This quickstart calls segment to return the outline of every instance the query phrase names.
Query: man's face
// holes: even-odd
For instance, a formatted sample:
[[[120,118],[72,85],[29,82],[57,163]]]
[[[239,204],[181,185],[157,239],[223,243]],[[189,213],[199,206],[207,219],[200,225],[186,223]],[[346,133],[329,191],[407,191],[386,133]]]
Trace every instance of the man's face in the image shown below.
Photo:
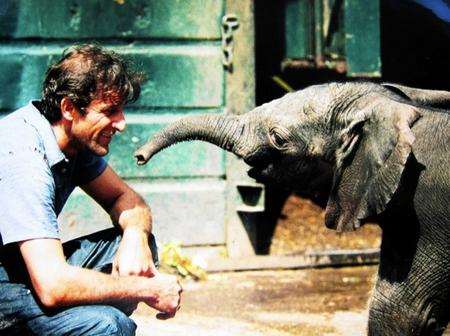
[[[75,147],[79,149],[83,148],[87,148],[97,155],[104,156],[109,152],[109,145],[114,135],[117,131],[122,132],[125,128],[126,124],[123,111],[123,99],[118,95],[113,92],[101,95],[90,102],[83,110],[84,113],[75,113],[71,129],[71,139]]]

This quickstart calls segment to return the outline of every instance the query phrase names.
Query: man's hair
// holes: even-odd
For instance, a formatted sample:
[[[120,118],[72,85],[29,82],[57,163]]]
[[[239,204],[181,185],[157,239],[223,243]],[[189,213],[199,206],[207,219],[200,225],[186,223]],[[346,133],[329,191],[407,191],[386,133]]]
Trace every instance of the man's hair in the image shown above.
[[[139,97],[141,84],[144,79],[144,74],[131,69],[129,62],[114,52],[93,44],[84,44],[71,47],[63,52],[62,57],[57,63],[49,67],[43,84],[42,113],[51,124],[61,119],[60,102],[66,96],[81,110],[100,94],[112,91],[119,94],[125,104],[136,101]]]

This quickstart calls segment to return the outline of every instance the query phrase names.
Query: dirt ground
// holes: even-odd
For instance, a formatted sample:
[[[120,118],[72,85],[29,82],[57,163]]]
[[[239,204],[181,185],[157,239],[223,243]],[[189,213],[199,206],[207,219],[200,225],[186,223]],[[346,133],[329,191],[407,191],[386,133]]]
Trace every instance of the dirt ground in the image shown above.
[[[375,278],[377,266],[360,266],[355,267],[296,270],[279,270],[244,272],[235,272],[210,274],[207,281],[184,280],[183,285],[184,289],[182,307],[176,317],[170,320],[162,321],[156,319],[154,310],[144,305],[139,306],[133,317],[138,324],[138,335],[167,336],[173,335],[214,336],[291,336],[349,336],[364,335],[367,321],[366,307]],[[294,195],[287,199],[275,229],[270,250],[270,255],[291,255],[320,250],[343,249],[361,249],[378,247],[380,242],[380,229],[375,225],[368,225],[355,232],[342,234],[326,229],[323,223],[324,210],[312,202]]]
[[[298,270],[221,273],[210,275],[209,279],[203,282],[185,281],[182,306],[176,317],[170,320],[160,321],[154,318],[155,311],[142,304],[133,316],[138,325],[138,335],[144,336],[149,335],[158,336],[183,335],[204,336],[208,335],[225,336],[239,335],[258,336],[286,336],[290,335],[307,336],[347,336],[364,335],[367,319],[366,306],[376,271],[376,266]]]
[[[274,255],[297,254],[313,251],[317,251],[337,249],[360,249],[375,248],[379,247],[381,231],[377,225],[373,224],[367,224],[354,232],[338,233],[325,227],[324,222],[325,210],[310,200],[292,194],[285,203],[276,225],[270,248],[270,254]]]

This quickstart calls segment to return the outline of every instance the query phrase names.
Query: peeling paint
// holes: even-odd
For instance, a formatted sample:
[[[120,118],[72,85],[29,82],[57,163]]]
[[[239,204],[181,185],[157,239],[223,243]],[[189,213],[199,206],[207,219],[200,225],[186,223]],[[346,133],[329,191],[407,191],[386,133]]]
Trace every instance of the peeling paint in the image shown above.
[[[0,10],[6,11],[6,23],[2,23],[2,27],[13,27],[9,29],[0,29],[0,37],[17,38],[35,37],[40,38],[99,38],[123,36],[158,38],[171,38],[220,40],[220,21],[223,14],[223,0],[197,0],[183,1],[171,0],[157,1],[141,0],[127,1],[123,0],[105,1],[58,1],[58,6],[54,6],[54,0],[24,1],[6,0],[6,5],[1,6]],[[29,20],[29,17],[38,16],[37,20]],[[10,11],[7,6],[19,8]],[[16,27],[17,22],[25,22]],[[45,8],[52,8],[52,10],[45,10]],[[5,0],[1,0],[1,5]]]
[[[81,19],[81,12],[79,7],[75,2],[70,8],[70,13],[71,17],[70,19],[69,26],[73,28],[75,32],[76,31],[79,31],[80,27]]]

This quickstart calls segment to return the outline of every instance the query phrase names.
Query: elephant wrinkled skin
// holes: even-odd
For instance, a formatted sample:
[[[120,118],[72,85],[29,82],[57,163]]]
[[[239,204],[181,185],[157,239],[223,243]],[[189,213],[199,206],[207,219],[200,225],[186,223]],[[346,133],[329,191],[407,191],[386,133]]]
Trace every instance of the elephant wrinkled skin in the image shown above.
[[[450,296],[450,157],[450,92],[415,89],[394,84],[350,83],[332,83],[309,87],[265,104],[241,116],[225,115],[206,115],[186,117],[170,125],[156,135],[135,153],[139,164],[143,164],[159,151],[177,142],[191,140],[208,141],[236,154],[252,167],[248,174],[259,181],[290,185],[300,190],[313,190],[328,178],[331,184],[326,210],[325,225],[338,231],[354,230],[370,220],[376,220],[383,230],[378,278],[370,303],[368,335],[441,335],[449,320]]]

